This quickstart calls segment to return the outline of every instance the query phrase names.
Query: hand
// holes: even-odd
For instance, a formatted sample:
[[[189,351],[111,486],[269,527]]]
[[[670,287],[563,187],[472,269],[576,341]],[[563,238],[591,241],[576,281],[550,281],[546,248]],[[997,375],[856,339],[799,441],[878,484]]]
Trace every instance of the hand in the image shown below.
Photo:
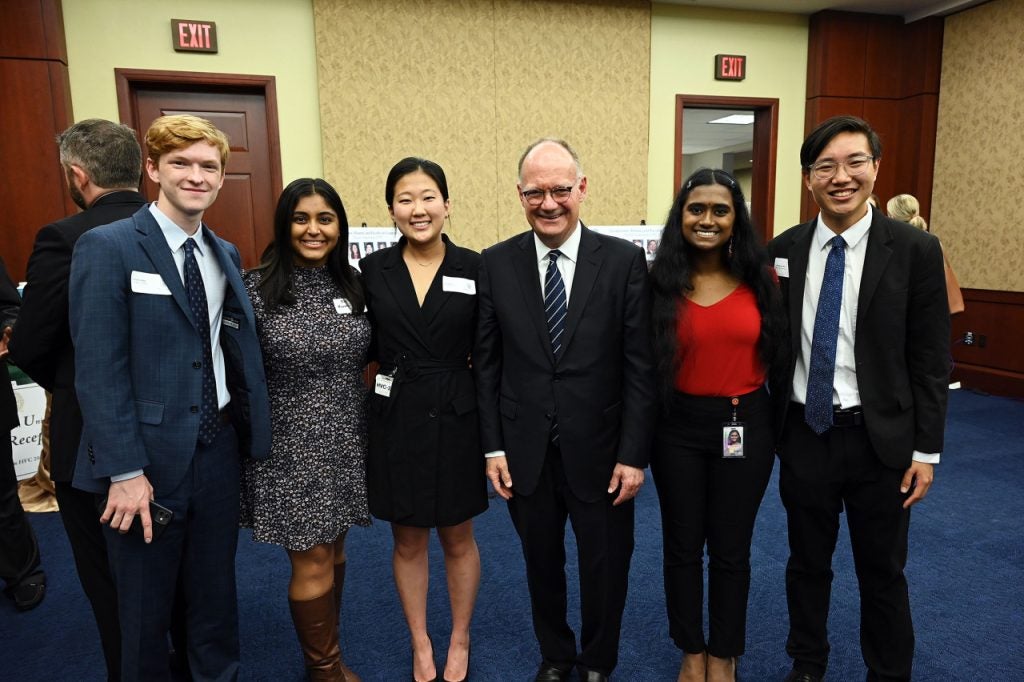
[[[117,482],[112,482],[109,489],[106,506],[100,518],[101,523],[110,522],[111,527],[123,534],[128,532],[135,515],[140,515],[143,529],[143,535],[146,543],[150,543],[152,539],[152,523],[150,515],[149,503],[153,498],[153,488],[144,474],[128,480]]]
[[[903,494],[913,490],[903,504],[903,508],[908,508],[920,501],[925,497],[933,481],[934,473],[934,465],[926,463],[913,461],[903,476],[900,489]]]
[[[12,332],[12,327],[8,326],[3,329],[2,336],[0,336],[0,360],[8,355],[8,345]]]
[[[643,484],[645,475],[643,469],[623,464],[618,462],[613,471],[607,492],[610,494],[619,488],[619,493],[612,506],[616,506],[635,497]]]
[[[503,456],[491,457],[486,459],[486,474],[497,494],[506,500],[510,500],[513,494],[512,489],[512,482],[507,463],[507,457]]]

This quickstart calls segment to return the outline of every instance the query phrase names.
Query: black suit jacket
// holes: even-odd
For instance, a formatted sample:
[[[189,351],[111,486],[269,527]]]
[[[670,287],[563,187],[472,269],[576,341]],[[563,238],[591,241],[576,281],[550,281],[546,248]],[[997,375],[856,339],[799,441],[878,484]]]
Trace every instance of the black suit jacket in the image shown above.
[[[483,452],[505,450],[515,492],[528,495],[535,489],[546,453],[552,419],[557,416],[560,449],[567,479],[574,496],[592,503],[607,495],[607,485],[616,462],[642,468],[647,465],[656,411],[652,354],[649,342],[649,289],[644,251],[619,238],[597,234],[581,226],[581,242],[569,301],[561,357],[554,360],[545,318],[533,232],[523,233],[483,251],[479,287],[479,324],[474,366],[477,380]]]
[[[144,196],[135,191],[116,191],[98,198],[89,209],[45,226],[38,232],[27,270],[27,284],[16,334],[11,338],[11,361],[52,395],[50,424],[51,478],[59,482],[70,482],[73,476],[82,426],[81,414],[74,390],[75,369],[73,348],[68,321],[68,285],[73,249],[80,236],[93,227],[110,223],[131,216],[145,204]]]
[[[878,212],[873,212],[860,288],[855,333],[856,374],[868,436],[881,461],[890,468],[904,469],[910,465],[913,451],[936,453],[942,451],[950,364],[950,324],[941,249],[937,238],[912,226],[886,218]],[[817,218],[783,232],[767,245],[773,259],[787,258],[789,276],[779,278],[790,324],[792,356],[784,385],[776,389],[790,396],[796,360],[800,352],[801,319],[808,258]],[[779,456],[788,457],[784,433]]]
[[[13,326],[18,315],[18,310],[21,300],[16,288],[8,276],[4,262],[0,258],[0,331],[9,326]],[[0,359],[0,367],[2,371],[0,391],[0,428],[6,431],[11,429],[19,424],[19,420],[15,397],[7,372],[6,359]]]

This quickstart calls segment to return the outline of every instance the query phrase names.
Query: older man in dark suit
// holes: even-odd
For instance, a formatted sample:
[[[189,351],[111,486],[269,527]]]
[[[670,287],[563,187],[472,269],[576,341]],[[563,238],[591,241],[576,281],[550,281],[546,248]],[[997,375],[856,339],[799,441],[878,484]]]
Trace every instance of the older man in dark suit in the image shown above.
[[[849,115],[823,121],[806,139],[800,151],[805,183],[820,209],[819,217],[784,232],[769,244],[789,312],[793,358],[787,384],[776,389],[791,399],[783,415],[779,446],[781,496],[787,511],[790,553],[786,576],[790,623],[787,652],[794,660],[790,682],[818,682],[825,674],[829,649],[826,625],[829,610],[832,556],[837,539],[840,513],[846,512],[861,598],[861,645],[869,680],[910,680],[914,643],[907,584],[903,571],[907,559],[910,507],[925,497],[942,450],[948,385],[950,327],[940,245],[932,235],[886,218],[868,206],[882,152],[880,140],[867,122]]]
[[[563,140],[543,139],[532,144],[520,158],[518,191],[531,230],[484,250],[480,277],[478,346],[473,361],[478,383],[481,434],[489,479],[507,504],[523,546],[535,628],[543,659],[535,679],[544,682],[567,679],[575,665],[586,682],[606,680],[617,663],[620,628],[633,546],[634,498],[644,480],[655,413],[653,367],[650,346],[647,271],[643,250],[623,240],[590,232],[579,220],[579,209],[588,189],[577,155]],[[567,516],[571,519],[579,551],[582,617],[581,652],[567,620],[564,530]]]
[[[74,387],[74,353],[68,319],[68,283],[73,249],[80,236],[92,228],[131,216],[146,203],[138,189],[142,168],[141,150],[132,128],[102,119],[87,119],[74,124],[58,137],[60,158],[72,199],[83,211],[45,226],[39,231],[28,264],[27,283],[16,333],[9,344],[13,363],[52,395],[50,422],[50,466],[60,513],[74,555],[78,576],[96,619],[110,681],[120,679],[120,638],[115,589],[109,568],[106,545],[96,510],[96,495],[71,487],[81,432],[81,415]]]

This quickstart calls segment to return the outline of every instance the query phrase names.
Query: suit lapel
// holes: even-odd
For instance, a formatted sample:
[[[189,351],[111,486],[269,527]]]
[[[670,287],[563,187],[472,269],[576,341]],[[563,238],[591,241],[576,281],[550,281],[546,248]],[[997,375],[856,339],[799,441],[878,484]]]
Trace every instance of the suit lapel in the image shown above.
[[[790,279],[788,301],[792,349],[800,349],[803,302],[809,256],[813,236],[817,221],[815,218],[799,227],[800,233],[795,236],[787,254]]]
[[[429,326],[440,312],[449,302],[453,296],[462,296],[466,294],[453,293],[444,291],[443,280],[444,276],[460,278],[466,278],[463,261],[446,235],[441,235],[446,247],[444,257],[437,274],[429,289],[420,313],[429,332]]]
[[[405,241],[403,237],[396,246],[390,248],[381,271],[381,275],[395,303],[408,323],[410,330],[424,348],[429,348],[429,336],[425,327],[423,311],[418,304],[412,279],[402,258],[402,252]]]
[[[892,239],[891,229],[883,223],[880,214],[874,213],[871,226],[869,230],[867,247],[861,279],[858,301],[858,327],[862,317],[868,312],[870,302],[891,256],[892,251],[889,245]]]
[[[245,305],[243,302],[248,300],[248,294],[241,279],[238,264],[233,261],[228,252],[222,245],[220,241],[204,223],[201,229],[205,230],[205,242],[215,255],[228,284],[229,288],[242,308],[251,328],[255,328],[254,314],[251,305]]]
[[[543,296],[541,289],[533,232],[529,231],[520,237],[515,246],[520,250],[514,254],[515,258],[513,265],[517,281],[523,301],[526,315],[532,322],[540,344],[550,361],[554,364],[554,360],[544,311]]]
[[[600,252],[600,243],[595,235],[591,231],[581,224],[581,238],[569,301],[564,336],[562,355],[564,357],[568,349],[601,268],[603,261]]]
[[[170,248],[159,226],[148,210],[140,210],[133,218],[136,229],[141,235],[140,243],[175,300],[190,323],[198,330],[197,323],[192,313],[180,274],[172,256]]]

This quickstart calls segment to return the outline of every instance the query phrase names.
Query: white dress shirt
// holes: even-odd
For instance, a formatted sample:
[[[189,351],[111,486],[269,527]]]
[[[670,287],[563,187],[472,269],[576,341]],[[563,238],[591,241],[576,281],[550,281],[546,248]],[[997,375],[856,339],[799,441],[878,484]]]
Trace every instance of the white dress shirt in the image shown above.
[[[555,262],[565,286],[566,300],[567,309],[570,303],[571,292],[581,238],[581,227],[579,223],[563,244],[556,249],[552,249],[546,246],[534,232],[534,242],[537,255],[539,280],[543,298],[547,270],[550,261],[548,255],[552,250],[557,250],[562,254]]]

